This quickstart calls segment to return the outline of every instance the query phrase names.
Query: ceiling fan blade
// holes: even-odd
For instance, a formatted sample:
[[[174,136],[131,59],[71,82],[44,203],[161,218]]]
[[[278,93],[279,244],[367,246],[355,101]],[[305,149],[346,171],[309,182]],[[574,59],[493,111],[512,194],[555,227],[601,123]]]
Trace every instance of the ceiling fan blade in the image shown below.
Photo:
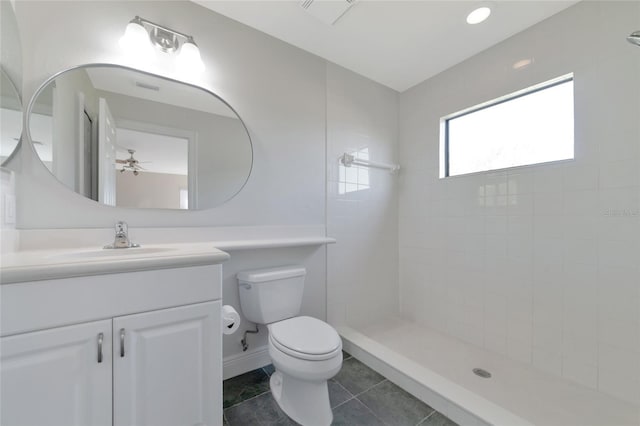
[[[123,164],[128,164],[128,161],[126,160],[116,159],[116,161],[115,159],[116,163]]]

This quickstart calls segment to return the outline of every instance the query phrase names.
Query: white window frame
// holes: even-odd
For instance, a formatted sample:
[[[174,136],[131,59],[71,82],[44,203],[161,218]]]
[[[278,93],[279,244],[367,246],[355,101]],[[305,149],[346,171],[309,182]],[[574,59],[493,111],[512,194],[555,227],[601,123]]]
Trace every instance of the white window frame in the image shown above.
[[[574,81],[574,77],[573,73],[569,73],[503,96],[488,101],[445,116],[440,119],[440,178],[445,178],[478,173],[484,173],[523,167],[539,164],[545,164],[566,161],[572,161],[575,157],[575,148],[573,157],[569,159],[564,159],[552,160],[541,162],[530,163],[508,167],[483,170],[478,170],[473,172],[450,175],[449,165],[450,161],[449,154],[449,130],[448,132],[449,121],[485,109],[556,86],[565,83]],[[574,135],[574,149],[575,147],[575,133]]]

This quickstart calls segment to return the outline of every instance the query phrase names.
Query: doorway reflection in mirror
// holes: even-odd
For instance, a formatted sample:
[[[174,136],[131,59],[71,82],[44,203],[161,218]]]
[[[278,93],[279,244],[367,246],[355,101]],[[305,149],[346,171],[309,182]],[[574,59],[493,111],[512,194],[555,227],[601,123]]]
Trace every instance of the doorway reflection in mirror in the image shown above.
[[[35,150],[44,164],[58,180],[77,193],[106,205],[130,208],[198,209],[218,206],[232,197],[245,185],[252,167],[252,149],[250,137],[244,124],[232,108],[214,94],[201,88],[124,67],[96,64],[71,69],[51,78],[36,94],[28,112],[28,127]]]

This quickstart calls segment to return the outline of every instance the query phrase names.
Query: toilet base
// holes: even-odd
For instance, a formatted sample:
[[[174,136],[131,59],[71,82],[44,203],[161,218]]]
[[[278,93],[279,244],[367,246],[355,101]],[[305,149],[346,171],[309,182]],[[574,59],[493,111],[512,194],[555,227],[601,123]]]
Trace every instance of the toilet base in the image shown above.
[[[300,380],[276,370],[272,375],[270,379],[270,388],[273,396],[280,407],[290,418],[304,426],[327,426],[331,424],[333,417],[329,401],[327,381],[308,381]]]

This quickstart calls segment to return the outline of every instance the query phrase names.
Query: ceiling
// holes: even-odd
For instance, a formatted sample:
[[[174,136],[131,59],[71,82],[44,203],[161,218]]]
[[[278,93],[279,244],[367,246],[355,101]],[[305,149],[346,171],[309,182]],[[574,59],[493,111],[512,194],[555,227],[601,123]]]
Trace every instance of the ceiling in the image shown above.
[[[100,90],[170,105],[209,113],[237,119],[237,115],[225,104],[220,100],[206,91],[157,76],[138,72],[132,72],[129,68],[115,67],[99,67],[82,68],[87,74],[94,88]]]
[[[326,24],[302,8],[297,0],[228,1],[222,0],[191,0],[205,7],[312,53],[401,92],[578,2],[574,1],[553,1],[495,0],[490,2],[492,14],[485,22],[475,25],[466,24],[466,15],[476,7],[487,2],[450,0],[446,1],[416,0],[412,1],[388,0],[358,0],[333,26]],[[319,1],[347,1],[343,0],[314,0]]]

